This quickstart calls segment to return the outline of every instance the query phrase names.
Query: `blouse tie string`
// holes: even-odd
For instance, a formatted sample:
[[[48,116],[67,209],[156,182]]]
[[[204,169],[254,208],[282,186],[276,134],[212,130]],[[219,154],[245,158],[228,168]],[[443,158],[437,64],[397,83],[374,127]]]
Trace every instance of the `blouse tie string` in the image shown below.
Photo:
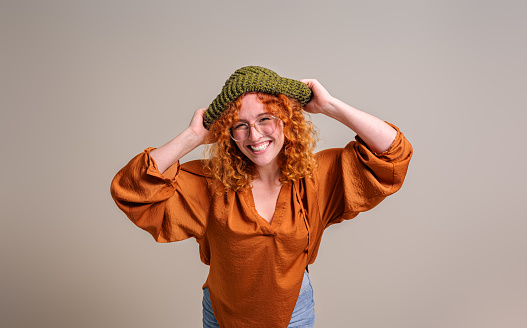
[[[307,253],[309,259],[310,234],[312,232],[310,231],[310,227],[307,218],[306,213],[307,213],[303,205],[302,199],[301,198],[299,194],[299,191],[296,185],[296,183],[293,183],[293,188],[297,203],[299,204],[300,208],[299,210],[303,219],[306,228],[308,233],[308,242],[306,247],[303,251]]]

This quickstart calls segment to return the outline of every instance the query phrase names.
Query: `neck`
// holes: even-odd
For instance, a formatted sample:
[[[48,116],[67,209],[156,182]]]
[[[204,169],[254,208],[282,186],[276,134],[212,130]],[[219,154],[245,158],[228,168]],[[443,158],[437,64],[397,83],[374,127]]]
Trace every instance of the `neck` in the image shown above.
[[[280,184],[279,180],[280,176],[280,170],[278,166],[279,165],[269,165],[271,166],[262,167],[258,167],[257,169],[258,173],[258,177],[255,179],[260,181],[261,182],[277,184]]]

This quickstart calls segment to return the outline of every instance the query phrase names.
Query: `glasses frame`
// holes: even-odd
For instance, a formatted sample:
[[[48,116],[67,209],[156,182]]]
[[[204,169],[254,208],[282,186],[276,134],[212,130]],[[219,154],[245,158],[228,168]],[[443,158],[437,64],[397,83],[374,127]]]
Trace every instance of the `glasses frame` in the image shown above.
[[[232,139],[233,140],[237,142],[245,141],[249,138],[251,131],[250,127],[254,127],[257,132],[263,136],[266,136],[271,134],[275,132],[278,124],[279,118],[275,116],[271,115],[267,115],[260,118],[255,122],[253,124],[245,123],[241,123],[248,126],[247,135],[244,139],[242,139],[238,140],[234,138],[233,133],[233,127],[229,128],[229,133]],[[266,134],[262,133],[257,125],[258,120],[259,120],[265,117],[273,118],[275,121],[275,125],[276,123],[274,130],[270,133]]]

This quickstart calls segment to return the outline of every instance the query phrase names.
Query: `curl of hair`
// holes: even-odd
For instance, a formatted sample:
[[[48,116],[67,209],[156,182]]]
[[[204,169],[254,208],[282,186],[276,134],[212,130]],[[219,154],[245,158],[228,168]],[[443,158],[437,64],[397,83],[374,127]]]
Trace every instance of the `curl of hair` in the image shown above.
[[[312,122],[306,119],[304,110],[298,100],[281,94],[277,96],[259,92],[256,97],[264,106],[265,111],[279,118],[283,123],[284,145],[278,156],[278,161],[280,169],[280,182],[284,183],[298,180],[305,177],[311,177],[315,167],[314,150],[316,143],[317,134]],[[250,183],[256,178],[258,174],[253,162],[242,153],[230,135],[229,128],[238,122],[242,95],[229,105],[228,109],[209,127],[210,135],[213,142],[208,148],[208,158],[205,165],[210,172],[215,181],[221,184],[225,191],[231,190],[236,191],[250,187]]]

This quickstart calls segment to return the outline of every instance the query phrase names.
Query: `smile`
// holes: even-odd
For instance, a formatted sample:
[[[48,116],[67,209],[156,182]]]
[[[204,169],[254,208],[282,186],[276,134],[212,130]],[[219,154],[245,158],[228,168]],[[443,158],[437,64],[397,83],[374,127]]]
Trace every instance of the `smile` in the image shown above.
[[[258,146],[255,146],[249,145],[250,149],[254,151],[255,152],[259,152],[264,150],[267,149],[271,142],[272,141],[267,141]]]

